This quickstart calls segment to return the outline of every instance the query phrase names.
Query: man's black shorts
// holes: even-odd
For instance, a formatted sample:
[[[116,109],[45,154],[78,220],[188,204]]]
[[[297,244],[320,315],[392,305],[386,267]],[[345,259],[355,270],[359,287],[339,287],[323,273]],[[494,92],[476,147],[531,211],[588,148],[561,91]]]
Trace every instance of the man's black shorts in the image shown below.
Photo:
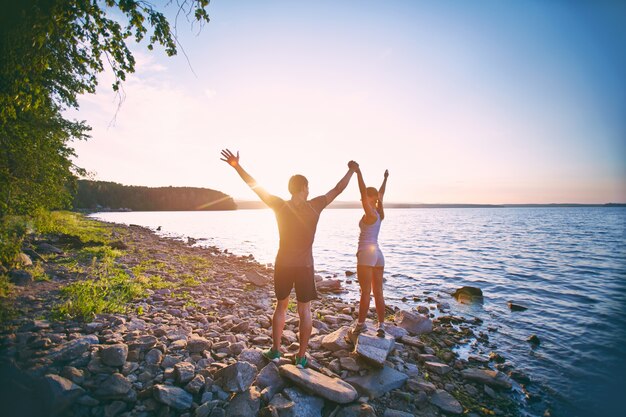
[[[297,266],[282,266],[276,265],[274,273],[274,286],[277,299],[281,300],[289,297],[292,289],[295,285],[296,297],[297,301],[302,302],[308,302],[317,298],[317,293],[314,276],[314,266],[305,267]]]

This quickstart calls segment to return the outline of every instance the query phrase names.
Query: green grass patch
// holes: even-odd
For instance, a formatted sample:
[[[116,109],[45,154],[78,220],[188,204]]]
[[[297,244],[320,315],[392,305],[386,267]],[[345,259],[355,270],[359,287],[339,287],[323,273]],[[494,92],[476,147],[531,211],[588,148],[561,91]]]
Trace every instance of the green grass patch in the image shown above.
[[[111,239],[111,227],[103,223],[89,219],[82,214],[65,211],[55,211],[51,212],[45,211],[39,211],[33,216],[32,221],[33,227],[38,233],[45,234],[60,234],[78,237],[83,242],[93,242],[108,243]]]
[[[296,301],[290,299],[288,303],[287,309],[293,313],[296,313],[297,309],[297,305]]]
[[[33,266],[29,269],[29,271],[32,275],[34,281],[50,281],[50,278],[45,271],[40,261],[36,261]]]
[[[93,259],[100,260],[109,258],[111,259],[115,259],[123,255],[123,251],[111,248],[110,246],[104,245],[103,246],[83,247],[77,254],[77,258],[82,261],[92,261]]]

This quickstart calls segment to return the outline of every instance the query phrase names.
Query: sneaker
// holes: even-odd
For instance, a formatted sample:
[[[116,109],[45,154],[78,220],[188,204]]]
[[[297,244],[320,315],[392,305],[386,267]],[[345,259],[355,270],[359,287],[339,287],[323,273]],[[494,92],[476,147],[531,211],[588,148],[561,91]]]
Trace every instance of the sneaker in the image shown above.
[[[354,344],[356,343],[356,339],[360,333],[364,332],[367,328],[366,324],[364,323],[360,323],[356,322],[354,326],[350,328],[348,332],[347,337],[350,342]]]
[[[383,327],[381,326],[380,325],[377,329],[377,336],[383,338],[386,336],[386,333]]]
[[[272,348],[269,349],[264,351],[263,352],[263,356],[269,360],[273,362],[278,362],[283,354],[281,352]]]
[[[297,368],[302,369],[306,368],[308,365],[308,361],[305,355],[303,358],[296,355],[294,358],[294,364],[295,364]]]

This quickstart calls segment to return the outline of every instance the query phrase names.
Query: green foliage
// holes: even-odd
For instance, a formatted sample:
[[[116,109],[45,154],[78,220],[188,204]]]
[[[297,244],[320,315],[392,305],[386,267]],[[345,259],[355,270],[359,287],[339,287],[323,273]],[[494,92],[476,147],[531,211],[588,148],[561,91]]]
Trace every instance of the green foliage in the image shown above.
[[[57,319],[63,319],[67,318],[83,320],[91,320],[96,314],[105,313],[116,313],[125,312],[128,308],[127,304],[131,301],[144,296],[146,287],[139,282],[131,278],[129,274],[115,264],[115,255],[113,251],[105,250],[97,252],[101,257],[94,257],[91,266],[87,271],[89,278],[69,284],[61,289],[61,298],[64,300],[53,308],[53,317]]]
[[[62,113],[69,107],[78,108],[77,96],[95,92],[98,74],[105,70],[105,62],[111,69],[115,78],[112,88],[118,92],[127,75],[135,70],[135,60],[127,45],[131,40],[139,42],[147,38],[149,50],[156,44],[164,46],[167,55],[174,55],[177,51],[175,32],[163,14],[146,1],[132,0],[22,0],[4,3],[0,17],[0,218],[10,214],[28,214],[41,207],[51,209],[67,207],[71,201],[70,195],[77,177],[85,172],[72,164],[74,150],[70,145],[71,141],[85,139],[89,128],[84,122],[67,120]],[[182,16],[191,16],[202,24],[209,21],[207,12],[208,0],[182,0],[174,3]]]
[[[80,214],[64,211],[55,211],[51,212],[44,210],[38,210],[31,218],[32,225],[34,230],[41,234],[57,234],[77,237],[84,243],[90,242],[107,243],[111,241],[111,229],[104,223],[92,220]]]
[[[73,204],[76,209],[95,209],[99,207],[120,208],[129,208],[136,211],[150,211],[155,210],[168,211],[183,210],[187,211],[196,210],[236,210],[236,205],[231,197],[221,192],[212,189],[189,187],[161,187],[153,188],[141,186],[127,186],[111,182],[79,180],[76,194]]]
[[[27,228],[27,224],[23,218],[18,216],[8,216],[0,219],[0,263],[8,267],[12,267],[17,256],[21,251],[22,244]]]

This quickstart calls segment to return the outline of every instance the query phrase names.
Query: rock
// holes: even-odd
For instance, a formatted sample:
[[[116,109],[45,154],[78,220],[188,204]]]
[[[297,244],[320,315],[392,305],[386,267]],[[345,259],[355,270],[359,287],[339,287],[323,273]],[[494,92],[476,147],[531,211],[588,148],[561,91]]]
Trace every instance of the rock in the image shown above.
[[[342,408],[336,415],[336,417],[377,417],[374,409],[370,404],[365,403],[363,404],[355,404]]]
[[[20,286],[25,286],[33,282],[33,278],[31,273],[23,270],[14,269],[9,271],[9,280],[14,284]]]
[[[47,359],[54,361],[60,361],[64,362],[73,360],[81,356],[85,352],[87,351],[92,344],[98,344],[99,340],[97,336],[93,335],[89,335],[66,342],[59,346],[48,351]]]
[[[466,379],[473,381],[479,382],[490,386],[496,388],[510,389],[512,385],[510,381],[506,375],[499,371],[495,370],[489,370],[473,368],[469,368],[461,371],[462,376]]]
[[[115,417],[120,414],[126,410],[126,403],[125,403],[121,401],[115,401],[111,403],[106,405],[104,409],[105,413],[104,412],[104,417]]]
[[[382,338],[368,332],[359,334],[356,342],[355,351],[360,357],[368,362],[381,367],[383,366],[389,353],[393,350],[395,343],[394,338],[388,335]]]
[[[269,402],[274,395],[282,390],[285,385],[278,368],[275,363],[271,362],[261,369],[254,382],[254,385],[258,386],[263,392],[263,399]]]
[[[174,377],[177,383],[182,385],[187,383],[193,379],[195,375],[195,367],[192,363],[186,362],[180,362],[174,365]]]
[[[128,346],[129,350],[133,350],[146,351],[152,348],[157,344],[157,338],[151,335],[145,335],[135,338],[128,342]]]
[[[187,342],[187,350],[191,353],[200,353],[211,348],[211,342],[205,338],[199,337],[191,337]]]
[[[252,270],[253,271],[246,271],[244,275],[246,281],[260,287],[265,286],[270,283],[270,279],[269,278],[261,274],[256,271]]]
[[[468,286],[463,286],[455,291],[452,295],[458,301],[462,303],[482,302],[483,298],[483,294],[481,289],[476,287]]]
[[[257,387],[251,386],[248,390],[236,394],[230,401],[226,408],[225,413],[225,417],[243,417],[256,416],[259,411],[260,405],[260,394]]]
[[[254,364],[257,368],[257,370],[261,370],[265,365],[267,361],[263,355],[263,353],[260,349],[251,348],[249,349],[243,349],[237,358],[239,361],[243,361],[248,362]]]
[[[147,324],[144,320],[134,317],[126,324],[128,331],[142,330],[142,331],[146,329],[147,328]]]
[[[520,311],[524,311],[528,309],[527,307],[517,304],[513,303],[512,301],[508,301],[507,304],[510,310],[516,312]]]
[[[159,365],[161,362],[163,358],[163,354],[162,353],[159,349],[154,349],[154,348],[147,352],[144,358],[147,364],[152,365]]]
[[[357,391],[349,384],[337,378],[331,378],[325,375],[310,369],[300,369],[293,365],[285,365],[280,368],[280,374],[306,390],[328,400],[342,404],[349,403],[357,399]]]
[[[128,353],[128,346],[125,344],[115,344],[113,345],[107,345],[103,347],[100,353],[101,360],[104,364],[109,366],[118,367],[123,366],[126,360]]]
[[[109,245],[112,249],[122,250],[126,250],[128,249],[128,245],[122,241],[120,240],[117,240],[110,242]]]
[[[239,361],[219,370],[215,374],[215,379],[221,379],[221,386],[225,391],[234,392],[243,392],[247,390],[254,380],[258,372],[256,366],[248,362],[243,361]]]
[[[447,413],[456,414],[460,414],[463,412],[463,408],[459,402],[450,394],[444,390],[437,390],[430,398],[431,403],[438,407],[443,411]]]
[[[392,368],[385,366],[383,369],[371,371],[369,374],[361,376],[357,376],[346,378],[346,382],[347,382],[356,388],[359,394],[367,396],[371,398],[376,398],[384,394],[389,391],[402,387],[408,378],[407,375]]]
[[[351,271],[345,271],[345,274],[347,277],[355,275],[355,272]]]
[[[160,365],[162,369],[170,368],[181,361],[181,357],[176,356],[172,355],[165,355]]]
[[[531,383],[531,381],[530,377],[521,371],[517,370],[512,370],[508,373],[509,377],[521,384],[525,384],[527,385]]]
[[[32,260],[31,259],[27,254],[23,253],[19,253],[16,257],[16,258],[15,262],[24,267],[32,266],[33,264]]]
[[[341,281],[334,279],[324,279],[316,283],[316,289],[321,292],[331,292],[336,293],[342,291]]]
[[[389,408],[387,408],[384,413],[382,417],[412,417],[415,415],[414,414],[402,411]]]
[[[192,395],[181,388],[172,386],[158,384],[154,386],[153,395],[156,400],[164,404],[177,410],[185,410],[191,408],[193,400]]]
[[[55,254],[59,255],[64,253],[62,250],[50,244],[46,243],[41,243],[37,245],[37,252],[41,254]]]
[[[436,374],[440,375],[444,375],[451,371],[452,369],[451,367],[445,364],[436,362],[425,362],[425,365],[428,370]]]
[[[432,321],[426,316],[422,315],[412,312],[404,310],[401,310],[395,314],[395,320],[399,327],[406,329],[411,335],[418,335],[424,333],[428,333],[432,332]]]
[[[530,336],[527,339],[528,342],[534,345],[538,345],[540,344],[540,340],[538,336],[534,334]]]
[[[425,344],[418,339],[420,338],[409,336],[403,336],[400,340],[402,343],[408,345],[416,347],[422,350],[425,346]]]
[[[396,325],[391,324],[387,323],[384,323],[383,326],[385,332],[393,337],[397,340],[401,339],[406,336],[408,336],[408,331],[405,329]]]
[[[295,413],[295,403],[288,398],[282,394],[278,394],[274,396],[270,402],[269,407],[271,407],[272,416],[278,415],[280,417],[297,417]]]
[[[342,368],[350,371],[357,372],[361,369],[356,360],[352,357],[341,357],[339,359],[341,367]]]
[[[85,393],[84,389],[67,379],[57,375],[50,374],[44,376],[44,382],[49,389],[51,402],[50,408],[52,415],[60,415],[66,410],[80,397]]]
[[[407,388],[412,391],[417,392],[422,391],[430,395],[430,394],[434,393],[436,389],[435,385],[429,382],[416,380],[410,378],[407,382]]]
[[[192,394],[198,394],[202,389],[205,385],[205,379],[203,375],[199,374],[198,374],[193,377],[193,378],[185,387],[184,389]]]
[[[250,322],[245,320],[230,328],[229,331],[235,334],[242,333],[246,332],[250,326]]]
[[[330,351],[347,350],[351,349],[352,345],[347,342],[346,338],[350,329],[350,326],[343,326],[337,330],[325,336],[322,341],[322,347]]]
[[[98,398],[107,399],[122,399],[127,398],[127,394],[131,389],[131,382],[121,374],[115,373],[108,377],[97,389],[94,393]]]
[[[295,388],[288,388],[284,389],[285,395],[294,403],[293,410],[293,415],[296,417],[321,417],[321,412],[324,405],[324,400],[321,398],[305,394],[301,391]]]

